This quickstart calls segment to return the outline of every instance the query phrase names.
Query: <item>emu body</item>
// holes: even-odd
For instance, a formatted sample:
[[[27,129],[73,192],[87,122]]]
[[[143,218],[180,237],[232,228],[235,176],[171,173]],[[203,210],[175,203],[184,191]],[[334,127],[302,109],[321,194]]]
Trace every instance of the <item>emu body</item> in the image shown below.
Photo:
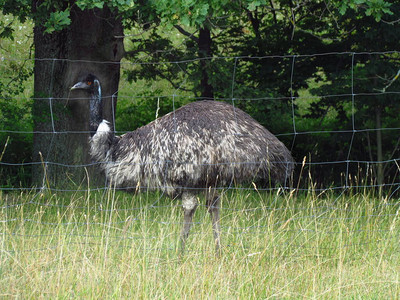
[[[160,189],[172,197],[182,198],[182,204],[184,212],[184,224],[182,232],[182,251],[184,248],[186,239],[189,234],[192,218],[198,204],[196,194],[202,191],[206,193],[206,205],[211,215],[214,235],[217,251],[220,246],[220,234],[219,215],[220,199],[215,187],[248,182],[283,183],[291,176],[293,169],[293,159],[288,149],[271,133],[243,111],[228,104],[214,101],[199,101],[188,104],[134,131],[115,137],[107,121],[103,120],[100,124],[95,124],[99,119],[97,113],[102,111],[95,105],[101,105],[101,100],[98,94],[101,90],[99,81],[90,73],[83,84],[78,82],[72,89],[86,89],[90,93],[91,105],[91,125],[98,128],[90,140],[90,153],[93,159],[101,163],[107,177],[111,184],[120,187]]]

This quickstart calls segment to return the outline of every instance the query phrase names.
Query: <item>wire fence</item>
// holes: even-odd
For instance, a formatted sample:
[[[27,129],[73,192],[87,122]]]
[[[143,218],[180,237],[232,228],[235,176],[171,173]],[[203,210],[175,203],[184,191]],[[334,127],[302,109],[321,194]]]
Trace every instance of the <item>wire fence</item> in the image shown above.
[[[288,126],[279,126],[279,117],[273,122],[275,127],[283,131],[273,133],[282,140],[295,156],[295,178],[292,186],[286,185],[282,188],[290,192],[310,192],[323,194],[333,190],[337,200],[351,190],[373,191],[381,188],[385,193],[385,202],[373,205],[370,212],[363,215],[352,215],[349,208],[338,204],[336,200],[311,208],[307,205],[294,206],[298,216],[267,224],[260,221],[269,213],[287,209],[276,204],[278,197],[264,206],[257,205],[243,208],[224,206],[223,210],[254,214],[257,225],[234,226],[226,225],[222,230],[237,237],[255,232],[263,234],[272,228],[281,228],[287,221],[311,219],[318,222],[324,219],[360,222],[361,226],[349,229],[348,235],[361,235],[366,232],[381,237],[382,243],[398,238],[398,232],[393,234],[389,224],[399,213],[400,168],[399,147],[400,126],[399,119],[392,116],[400,111],[400,86],[398,82],[400,52],[350,52],[254,57],[218,57],[166,62],[136,61],[119,63],[124,73],[149,65],[154,66],[178,66],[183,71],[175,77],[175,85],[167,88],[170,94],[156,94],[157,88],[153,88],[153,95],[135,93],[133,85],[124,80],[119,89],[104,99],[113,100],[118,94],[118,106],[128,107],[140,100],[146,102],[171,102],[173,108],[185,102],[203,99],[187,92],[193,85],[186,70],[203,60],[213,64],[213,68],[224,67],[225,88],[228,92],[218,94],[214,100],[227,102],[236,107],[252,109],[258,106],[285,108],[281,115],[289,120],[280,120]],[[81,243],[82,238],[98,241],[100,235],[93,233],[83,233],[83,227],[94,226],[133,227],[136,221],[175,227],[176,221],[161,220],[155,216],[145,218],[134,211],[174,209],[179,203],[161,200],[163,195],[157,194],[143,206],[136,206],[133,199],[131,206],[109,206],[107,195],[110,191],[109,182],[92,187],[80,182],[73,186],[60,186],[49,182],[44,171],[41,186],[1,184],[0,190],[4,192],[28,192],[26,197],[10,201],[11,196],[4,196],[0,208],[3,212],[0,223],[14,229],[1,231],[0,236],[9,241],[18,237],[45,238],[55,233],[23,233],[17,229],[22,226],[58,227],[67,227],[68,231],[62,231],[64,236],[75,237],[69,243]],[[43,154],[43,160],[33,161],[0,160],[0,167],[8,170],[39,167],[46,169],[53,166],[69,171],[76,169],[87,175],[85,169],[97,167],[107,162],[82,162],[74,163],[52,160],[56,151],[54,140],[73,135],[88,138],[89,130],[67,130],[58,127],[54,108],[60,103],[83,100],[81,98],[59,97],[50,93],[49,97],[33,98],[47,104],[49,119],[49,130],[15,130],[4,126],[0,131],[3,137],[14,135],[31,136],[49,136],[49,146]],[[22,208],[30,211],[29,207],[49,208],[64,212],[71,210],[91,211],[98,215],[114,212],[123,212],[123,218],[110,221],[71,220],[46,221],[29,215],[17,216]],[[247,94],[245,77],[249,68],[260,63],[264,69],[271,61],[286,70],[285,87],[275,91],[266,84],[264,92],[256,87]],[[59,193],[93,193],[100,199],[97,204],[88,206],[81,200],[81,206],[71,203],[55,203],[44,196],[46,192]],[[109,235],[117,247],[133,247],[131,243],[120,242],[138,239],[154,239],[156,237],[113,233]],[[302,74],[305,68],[323,64],[337,61],[336,69],[322,68],[313,77],[305,78]],[[117,64],[110,62],[76,61],[64,59],[42,59],[54,67],[58,63],[91,64]],[[233,193],[255,191],[254,187],[230,185],[218,187]],[[278,82],[283,80],[273,67],[271,72],[263,70],[266,81]],[[118,129],[118,111],[113,105],[112,109],[117,115],[117,119],[110,120],[116,133],[121,134],[127,131]],[[317,233],[316,229],[296,227],[289,229],[298,233]],[[22,96],[6,96],[1,101],[18,102],[27,100]],[[256,191],[268,190],[281,195],[282,187],[257,187]],[[21,251],[47,251],[57,244],[25,249]],[[364,221],[373,218],[379,219],[378,225],[372,231]],[[2,58],[0,64],[11,62],[20,62],[19,59]],[[295,249],[309,247],[306,243],[289,245]],[[121,189],[137,190],[137,184],[123,188],[115,187],[113,191]],[[54,90],[54,73],[49,82],[49,92]],[[335,236],[342,232],[332,229],[324,234]],[[175,245],[171,243],[162,246],[167,250],[175,249]],[[2,250],[13,254],[14,249],[8,248]],[[6,144],[2,141],[3,152],[7,151]],[[203,234],[195,226],[194,233]],[[330,250],[334,251],[337,246],[331,245]],[[230,66],[230,72],[226,72],[226,65]],[[234,164],[249,163],[239,161]],[[159,111],[154,111],[155,118]],[[349,242],[348,247],[355,246]],[[201,226],[202,222],[194,223]]]
[[[292,55],[253,57],[226,57],[198,58],[191,60],[163,62],[120,62],[121,68],[127,72],[138,67],[164,65],[178,65],[183,70],[189,69],[189,65],[205,60],[223,69],[217,63],[222,62],[231,66],[228,73],[224,68],[224,78],[230,78],[230,82],[225,82],[228,97],[220,97],[223,93],[217,94],[215,100],[227,102],[244,109],[260,106],[273,106],[277,107],[275,114],[279,114],[279,110],[286,109],[283,113],[284,119],[273,122],[272,126],[282,130],[273,132],[277,137],[283,140],[296,158],[298,170],[302,164],[305,156],[304,167],[317,175],[312,177],[318,182],[317,190],[334,189],[346,189],[350,187],[388,187],[392,190],[399,187],[398,173],[399,135],[400,126],[393,114],[399,107],[399,94],[397,82],[399,52],[392,52],[364,52],[360,53],[346,52],[305,55]],[[169,88],[171,94],[138,95],[126,81],[112,95],[103,97],[107,101],[114,99],[118,93],[118,106],[128,107],[139,100],[150,102],[172,102],[173,109],[179,102],[195,101],[202,98],[183,91],[190,89],[189,75],[182,71],[183,76],[177,75],[177,83]],[[4,135],[23,135],[50,136],[51,141],[56,137],[73,135],[85,136],[89,133],[87,129],[69,130],[58,126],[53,110],[59,103],[79,101],[84,98],[60,97],[51,94],[54,84],[53,80],[49,80],[50,97],[34,98],[34,101],[41,101],[48,104],[49,123],[48,130],[13,130],[4,126],[0,131]],[[247,73],[243,69],[249,68],[249,61],[252,66],[259,64],[265,67],[270,64],[286,66],[287,72],[286,85],[280,91],[274,92],[266,85],[260,92],[257,87],[246,94],[243,90],[247,83],[242,79]],[[0,163],[3,167],[14,168],[45,166],[53,165],[70,169],[80,169],[107,162],[94,163],[82,160],[78,163],[50,159],[54,150],[51,143],[42,161],[7,161],[3,159]],[[315,65],[323,65],[324,61],[328,64],[336,61],[338,65],[347,65],[335,71],[337,75],[331,76],[315,74],[305,79],[300,72]],[[118,64],[114,62],[75,61],[66,59],[41,59],[40,61],[48,63],[53,71],[56,63],[101,64]],[[364,177],[364,183],[349,182],[351,176],[361,176],[360,172],[370,173],[380,180]],[[265,80],[275,82],[281,80],[282,75],[264,72]],[[324,111],[307,124],[303,121],[318,109]],[[328,177],[322,168],[329,168],[332,174],[341,174],[341,179]],[[0,189],[11,190],[15,188],[29,190],[31,186],[4,186]],[[113,127],[117,135],[127,131],[119,130],[114,118]],[[14,97],[3,101],[24,101],[25,97]],[[330,152],[321,147],[329,147],[329,142],[337,148]],[[372,121],[379,108],[380,123]],[[325,81],[321,84],[315,83],[313,88],[309,83],[314,80]],[[348,120],[348,124],[340,124],[343,114]],[[308,92],[303,82],[313,89],[312,93]],[[268,120],[260,120],[268,128]],[[13,59],[2,59],[4,64]],[[319,177],[323,176],[328,178],[319,181]],[[304,148],[305,144],[314,146]],[[275,125],[280,121],[283,126]],[[53,186],[57,191],[61,187]],[[381,135],[375,138],[370,135]],[[259,97],[263,93],[268,96]],[[43,186],[36,189],[48,188]],[[379,170],[383,173],[378,176]],[[376,83],[371,86],[371,81]],[[117,110],[113,105],[112,110]],[[246,162],[234,162],[240,164]]]

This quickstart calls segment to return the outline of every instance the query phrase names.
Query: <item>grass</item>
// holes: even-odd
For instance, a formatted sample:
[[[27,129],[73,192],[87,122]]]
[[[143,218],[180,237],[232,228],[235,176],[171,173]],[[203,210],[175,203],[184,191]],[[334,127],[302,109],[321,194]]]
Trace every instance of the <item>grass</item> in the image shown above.
[[[400,298],[399,203],[380,201],[364,194],[349,194],[338,197],[333,194],[313,195],[273,194],[250,191],[230,191],[222,197],[223,248],[221,256],[215,256],[210,221],[203,205],[197,209],[185,256],[179,256],[179,236],[182,224],[182,214],[179,203],[152,193],[135,195],[110,191],[105,193],[93,192],[26,194],[0,194],[0,296],[11,298],[113,298],[168,299],[187,298],[206,299],[315,298]]]

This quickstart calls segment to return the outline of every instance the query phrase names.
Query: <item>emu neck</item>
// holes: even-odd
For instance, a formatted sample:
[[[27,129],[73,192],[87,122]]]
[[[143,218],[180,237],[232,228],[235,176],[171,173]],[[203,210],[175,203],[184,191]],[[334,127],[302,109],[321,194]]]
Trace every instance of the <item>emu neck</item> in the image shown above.
[[[103,119],[102,114],[102,103],[101,90],[100,86],[99,86],[97,91],[96,91],[91,94],[90,101],[90,131],[92,136],[93,136],[102,120]]]

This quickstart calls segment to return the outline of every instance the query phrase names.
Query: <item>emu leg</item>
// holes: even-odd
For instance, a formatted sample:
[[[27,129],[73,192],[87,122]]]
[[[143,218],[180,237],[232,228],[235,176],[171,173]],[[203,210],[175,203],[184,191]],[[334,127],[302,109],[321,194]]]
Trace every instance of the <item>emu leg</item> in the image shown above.
[[[182,196],[182,204],[184,212],[184,222],[183,229],[181,235],[181,252],[184,253],[186,241],[189,235],[190,230],[192,223],[193,216],[198,204],[197,198],[192,194],[184,192]]]
[[[220,195],[214,190],[209,190],[206,195],[207,201],[206,205],[211,217],[214,237],[216,250],[217,254],[219,253],[221,246],[220,237],[221,233],[220,222]]]

